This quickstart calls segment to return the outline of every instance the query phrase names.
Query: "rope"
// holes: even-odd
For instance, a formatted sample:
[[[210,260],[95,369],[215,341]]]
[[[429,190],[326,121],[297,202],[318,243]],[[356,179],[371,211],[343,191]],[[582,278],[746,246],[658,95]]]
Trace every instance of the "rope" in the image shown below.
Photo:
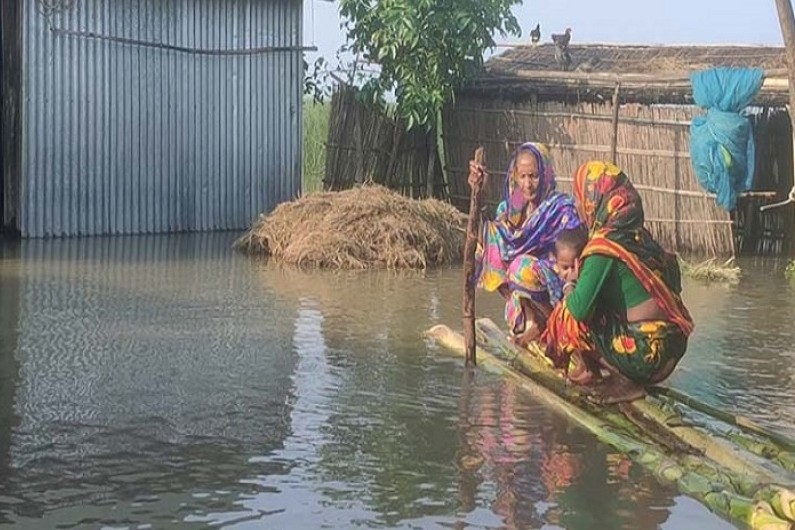
[[[157,42],[100,34],[88,31],[79,31],[53,27],[53,14],[66,11],[74,7],[77,0],[36,0],[37,11],[47,19],[47,24],[51,32],[56,35],[75,37],[98,40],[142,47],[166,50],[195,55],[212,56],[247,56],[278,52],[303,51],[317,51],[317,46],[269,46],[252,48],[230,49],[205,49],[180,46]]]
[[[196,55],[213,56],[238,56],[257,55],[266,53],[296,51],[317,51],[316,46],[273,46],[239,49],[204,49],[187,47],[115,36],[103,35],[92,32],[86,32],[54,28],[50,28],[54,34],[106,41],[129,45],[172,51]]]
[[[790,191],[786,200],[780,202],[762,206],[760,206],[760,212],[764,212],[767,210],[784,206],[795,202],[795,186],[794,184]]]

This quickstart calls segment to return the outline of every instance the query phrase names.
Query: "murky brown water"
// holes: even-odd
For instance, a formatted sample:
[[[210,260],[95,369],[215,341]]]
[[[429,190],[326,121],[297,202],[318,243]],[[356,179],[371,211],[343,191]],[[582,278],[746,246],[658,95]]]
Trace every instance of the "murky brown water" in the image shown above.
[[[523,394],[512,384],[480,371],[470,378],[459,363],[422,339],[421,332],[435,323],[460,324],[460,270],[421,274],[365,273],[354,274],[300,273],[230,253],[231,234],[198,235],[5,243],[0,273],[0,525],[24,528],[157,528],[195,524],[248,528],[698,528],[730,527],[696,502],[658,484],[649,474]],[[776,263],[750,264],[745,280],[734,289],[688,284],[687,296],[699,327],[688,356],[671,383],[713,403],[754,416],[793,434],[795,298]],[[499,300],[481,298],[477,311],[500,318]]]

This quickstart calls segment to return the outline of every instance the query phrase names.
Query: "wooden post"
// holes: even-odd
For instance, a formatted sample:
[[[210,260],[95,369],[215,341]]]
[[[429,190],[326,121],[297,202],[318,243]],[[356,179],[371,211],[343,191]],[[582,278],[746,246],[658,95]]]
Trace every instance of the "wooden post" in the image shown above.
[[[789,87],[790,101],[790,107],[795,109],[795,16],[791,2],[791,0],[776,0],[776,5],[783,38],[786,49],[786,54],[788,66]],[[790,120],[793,126],[793,131],[795,131],[795,118],[790,112]]]
[[[791,0],[776,0],[776,4],[779,21],[785,46],[788,68],[789,92],[789,101],[788,111],[793,133],[793,162],[795,165],[795,116],[793,116],[793,109],[795,109],[795,16],[791,2]],[[789,195],[789,201],[795,199],[795,173],[793,175],[793,187]]]
[[[620,82],[616,84],[616,85],[612,99],[613,110],[612,123],[611,155],[611,161],[613,164],[617,164],[617,141],[619,118],[620,103],[619,102]]]
[[[466,366],[476,366],[475,317],[475,254],[479,231],[481,193],[484,183],[482,179],[479,184],[472,187],[471,194],[464,253],[464,281],[463,304],[463,319]],[[474,157],[475,163],[484,164],[484,148],[481,146],[476,149]]]

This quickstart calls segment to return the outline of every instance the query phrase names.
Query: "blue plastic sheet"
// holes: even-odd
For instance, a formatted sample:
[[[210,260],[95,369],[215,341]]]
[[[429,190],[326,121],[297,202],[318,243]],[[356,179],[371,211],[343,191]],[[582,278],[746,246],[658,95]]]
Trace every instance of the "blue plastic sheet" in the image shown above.
[[[707,109],[706,115],[695,117],[691,125],[691,159],[698,181],[704,189],[717,195],[716,203],[728,211],[736,207],[737,195],[751,188],[755,166],[755,151],[752,126],[749,120],[739,113],[750,104],[762,85],[764,73],[762,69],[732,68],[717,68],[693,73],[691,79],[695,104]]]

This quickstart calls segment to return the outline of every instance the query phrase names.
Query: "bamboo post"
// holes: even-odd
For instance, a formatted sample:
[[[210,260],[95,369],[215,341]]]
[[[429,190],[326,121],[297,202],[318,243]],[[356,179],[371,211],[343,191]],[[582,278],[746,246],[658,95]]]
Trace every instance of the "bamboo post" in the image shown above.
[[[613,164],[617,164],[617,144],[618,136],[619,114],[620,106],[619,102],[620,82],[617,82],[612,99],[613,110],[612,121],[611,155],[611,161]]]
[[[482,179],[477,185],[472,185],[464,253],[464,281],[463,304],[463,321],[466,365],[474,367],[477,363],[476,358],[475,323],[475,254],[478,237],[478,232],[480,211],[481,193],[484,183]],[[484,148],[481,146],[476,149],[474,159],[477,164],[484,164]]]
[[[789,516],[793,509],[791,491],[777,486],[745,480],[747,478],[726,470],[720,462],[714,462],[705,457],[672,454],[666,455],[656,446],[634,436],[607,419],[595,415],[568,401],[541,383],[512,367],[510,362],[500,359],[485,348],[481,352],[484,369],[511,379],[537,399],[591,432],[601,441],[626,454],[634,461],[650,471],[663,482],[674,483],[681,492],[701,500],[711,509],[728,520],[744,523],[754,530],[790,530],[792,520]],[[451,351],[460,354],[465,350],[463,338],[446,326],[439,325],[426,332],[427,336]],[[738,484],[752,484],[747,496],[738,492]],[[770,505],[771,500],[782,514],[778,514]]]
[[[786,50],[788,69],[789,93],[789,100],[788,112],[793,134],[793,162],[795,165],[795,116],[793,116],[793,109],[795,109],[795,14],[790,0],[776,0],[776,4],[779,21]],[[789,194],[787,203],[795,200],[795,167],[793,167],[793,187]]]
[[[783,38],[786,49],[788,67],[790,107],[795,109],[795,16],[791,2],[791,0],[776,0],[776,5]],[[795,133],[795,118],[790,111],[790,120]]]
[[[795,450],[795,441],[783,435],[774,432],[759,425],[748,418],[728,412],[701,402],[694,399],[686,394],[669,387],[657,386],[649,388],[651,393],[657,395],[662,395],[668,398],[681,403],[697,411],[711,416],[730,425],[732,425],[759,436],[766,438],[788,450]]]

